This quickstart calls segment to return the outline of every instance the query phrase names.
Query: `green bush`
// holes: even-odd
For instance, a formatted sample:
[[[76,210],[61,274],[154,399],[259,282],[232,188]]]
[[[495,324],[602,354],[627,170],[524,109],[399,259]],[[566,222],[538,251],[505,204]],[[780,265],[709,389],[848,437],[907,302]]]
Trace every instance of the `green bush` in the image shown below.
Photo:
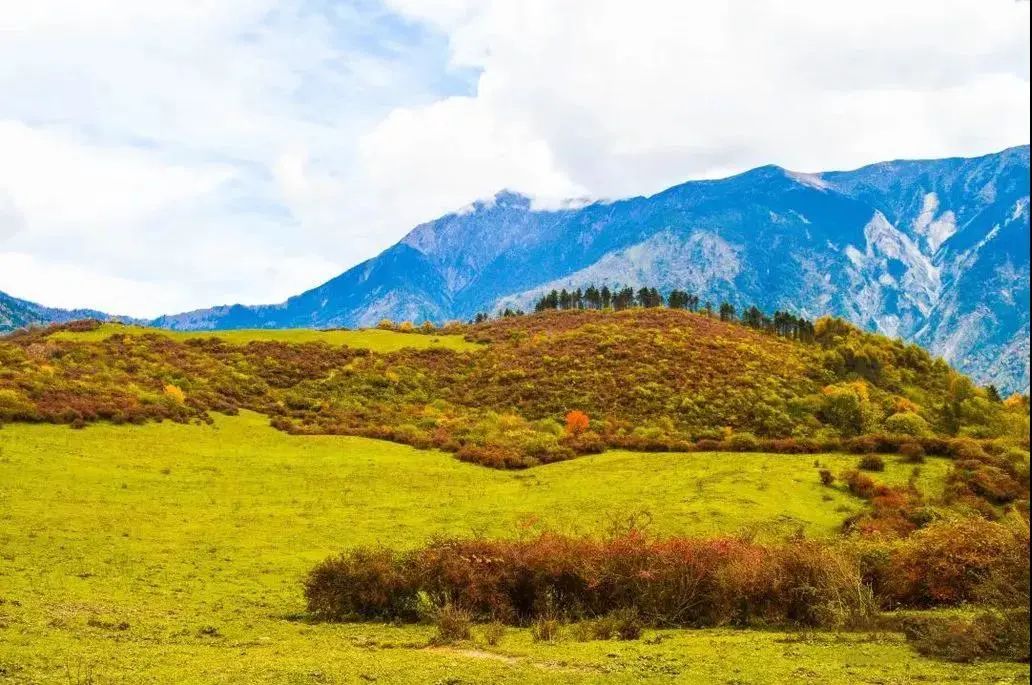
[[[434,641],[439,644],[449,644],[453,642],[470,639],[471,634],[472,618],[469,612],[455,604],[447,603],[437,609],[434,615],[434,624],[437,630]]]
[[[883,424],[886,431],[892,434],[908,435],[914,437],[923,437],[931,434],[931,430],[928,422],[919,415],[913,412],[900,412],[890,416],[885,420]]]
[[[487,645],[492,646],[497,646],[501,641],[505,635],[506,629],[503,623],[494,621],[485,625],[483,630],[484,634],[484,639]]]
[[[727,442],[730,449],[734,451],[746,452],[759,450],[760,445],[759,441],[753,434],[745,432],[733,434]]]
[[[558,640],[562,626],[560,621],[553,617],[544,616],[535,620],[531,627],[531,633],[532,637],[535,642],[554,642]]]

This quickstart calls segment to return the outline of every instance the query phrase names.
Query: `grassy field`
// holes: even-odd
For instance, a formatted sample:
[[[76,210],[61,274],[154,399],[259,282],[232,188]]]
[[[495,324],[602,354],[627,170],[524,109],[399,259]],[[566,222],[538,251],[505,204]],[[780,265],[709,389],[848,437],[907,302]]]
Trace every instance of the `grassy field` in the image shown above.
[[[80,431],[49,425],[8,425],[0,429],[0,681],[18,683],[515,683],[1028,682],[1028,666],[1009,664],[956,665],[917,657],[898,635],[726,631],[648,631],[642,641],[533,643],[527,630],[510,629],[498,646],[488,647],[479,639],[450,648],[428,648],[432,628],[417,626],[307,624],[302,618],[301,576],[317,561],[340,549],[360,543],[419,544],[435,533],[510,535],[542,528],[595,532],[633,516],[649,520],[656,532],[701,534],[745,530],[773,536],[804,529],[811,536],[828,536],[861,501],[818,484],[813,455],[607,453],[521,472],[496,471],[458,462],[451,455],[358,438],[331,436],[294,437],[270,429],[264,416],[217,417],[214,426],[155,424],[136,427],[92,426]],[[929,493],[940,486],[947,463],[929,458],[918,482]],[[819,455],[819,462],[836,471],[856,462],[851,455]],[[884,481],[905,482],[911,469],[890,459]]]
[[[56,339],[89,342],[99,341],[115,334],[142,335],[147,333],[164,335],[177,340],[216,337],[233,344],[246,344],[252,341],[269,341],[295,343],[324,342],[331,345],[347,345],[351,347],[368,349],[378,352],[390,352],[405,348],[441,348],[457,350],[476,350],[480,345],[466,341],[461,335],[431,335],[375,329],[341,330],[291,329],[253,329],[206,331],[180,331],[124,325],[116,323],[105,323],[95,330],[87,331],[61,331],[51,336]]]

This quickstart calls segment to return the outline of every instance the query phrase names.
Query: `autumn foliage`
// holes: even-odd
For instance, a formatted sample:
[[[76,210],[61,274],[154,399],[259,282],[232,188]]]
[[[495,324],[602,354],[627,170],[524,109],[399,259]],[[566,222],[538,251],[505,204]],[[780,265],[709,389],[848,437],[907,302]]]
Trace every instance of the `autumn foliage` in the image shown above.
[[[653,539],[636,530],[603,539],[581,538],[552,534],[521,540],[441,539],[408,553],[382,549],[360,549],[328,559],[311,571],[304,585],[309,611],[323,620],[373,619],[417,621],[415,610],[419,595],[461,606],[477,620],[527,624],[544,616],[574,619],[597,617],[629,609],[649,625],[682,626],[746,625],[754,622],[801,625],[848,625],[867,619],[874,607],[869,594],[865,592],[857,563],[848,552],[817,543],[799,541],[769,547],[734,538],[702,539],[680,538]]]
[[[209,412],[257,411],[267,415],[274,427],[293,433],[358,435],[447,450],[464,460],[494,467],[524,468],[612,448],[658,451],[716,450],[809,453],[846,449],[860,453],[895,453],[905,444],[917,444],[934,456],[937,442],[965,434],[976,447],[1000,437],[1027,448],[1027,403],[991,401],[987,393],[917,347],[866,333],[837,320],[819,320],[805,342],[685,310],[649,308],[618,311],[550,311],[449,328],[484,346],[476,351],[407,348],[390,354],[323,344],[256,341],[241,345],[214,338],[177,341],[159,334],[116,335],[94,342],[57,339],[55,330],[81,330],[98,324],[86,322],[20,333],[0,341],[0,421],[44,421],[80,425],[95,421],[208,420]],[[972,466],[957,497],[968,491],[1003,502],[1013,497],[1011,485],[988,465]]]
[[[401,552],[383,548],[360,548],[329,558],[312,569],[304,584],[309,612],[322,620],[415,620],[418,596],[463,607],[477,620],[527,624],[544,615],[572,620],[603,616],[615,611],[632,610],[648,625],[694,627],[761,623],[768,625],[844,626],[864,623],[876,608],[949,606],[986,599],[989,593],[1006,591],[1010,603],[1028,602],[1028,525],[968,519],[934,524],[907,538],[850,538],[825,542],[797,540],[767,545],[739,538],[654,538],[637,529],[603,538],[576,537],[549,533],[528,539],[500,540],[441,538],[415,550]]]
[[[589,426],[589,417],[584,412],[577,410],[572,410],[566,414],[565,421],[565,429],[567,434],[572,435],[579,435],[587,430]]]

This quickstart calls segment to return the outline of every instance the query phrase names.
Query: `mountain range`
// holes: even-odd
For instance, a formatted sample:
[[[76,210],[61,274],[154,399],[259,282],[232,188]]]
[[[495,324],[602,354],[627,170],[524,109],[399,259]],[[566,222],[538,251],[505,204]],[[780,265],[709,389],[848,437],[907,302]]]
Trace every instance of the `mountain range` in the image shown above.
[[[554,209],[539,209],[531,199],[509,191],[419,226],[392,247],[319,286],[277,305],[223,306],[160,317],[152,324],[175,329],[370,326],[382,319],[444,321],[512,307],[527,309],[547,290],[601,285],[687,289],[705,300],[792,311],[803,316],[839,315],[867,328],[921,344],[982,383],[1027,392],[1029,387],[1029,147],[1025,145],[980,157],[882,162],[851,171],[800,174],[777,166],[760,167],[729,178],[686,182],[654,195]],[[0,326],[6,316],[0,299]]]
[[[61,323],[81,319],[95,319],[133,321],[129,318],[113,316],[93,309],[62,309],[44,306],[0,292],[0,333],[6,332],[35,325],[44,325],[54,323]]]

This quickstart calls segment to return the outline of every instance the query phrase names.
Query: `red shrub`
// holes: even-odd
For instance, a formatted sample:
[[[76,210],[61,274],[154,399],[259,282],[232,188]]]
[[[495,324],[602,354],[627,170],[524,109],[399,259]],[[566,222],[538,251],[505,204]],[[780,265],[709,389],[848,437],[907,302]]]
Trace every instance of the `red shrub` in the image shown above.
[[[980,599],[979,593],[1003,587],[1007,592],[1023,597],[1026,604],[1029,590],[1029,535],[1027,525],[1011,527],[977,518],[971,518],[931,525],[915,533],[893,549],[889,567],[880,583],[889,599],[898,604],[909,606],[929,606],[960,603]]]
[[[649,625],[709,626],[760,620],[774,624],[841,625],[866,615],[869,610],[856,562],[845,551],[818,543],[798,542],[770,547],[735,539],[702,540],[687,538],[652,540],[636,530],[604,540],[547,534],[528,540],[440,540],[400,557],[361,550],[326,561],[311,572],[304,588],[311,613],[332,621],[351,615],[409,620],[420,591],[441,603],[446,601],[481,619],[526,624],[542,617],[584,618],[631,610]],[[369,588],[380,580],[382,588]]]
[[[588,429],[590,423],[588,415],[582,411],[578,410],[572,410],[566,414],[565,421],[565,429],[568,435],[578,435],[584,432]]]
[[[876,494],[883,493],[887,493],[888,489],[884,486],[880,486],[871,478],[863,474],[856,470],[851,470],[842,474],[842,479],[851,493],[864,499],[872,499]]]

